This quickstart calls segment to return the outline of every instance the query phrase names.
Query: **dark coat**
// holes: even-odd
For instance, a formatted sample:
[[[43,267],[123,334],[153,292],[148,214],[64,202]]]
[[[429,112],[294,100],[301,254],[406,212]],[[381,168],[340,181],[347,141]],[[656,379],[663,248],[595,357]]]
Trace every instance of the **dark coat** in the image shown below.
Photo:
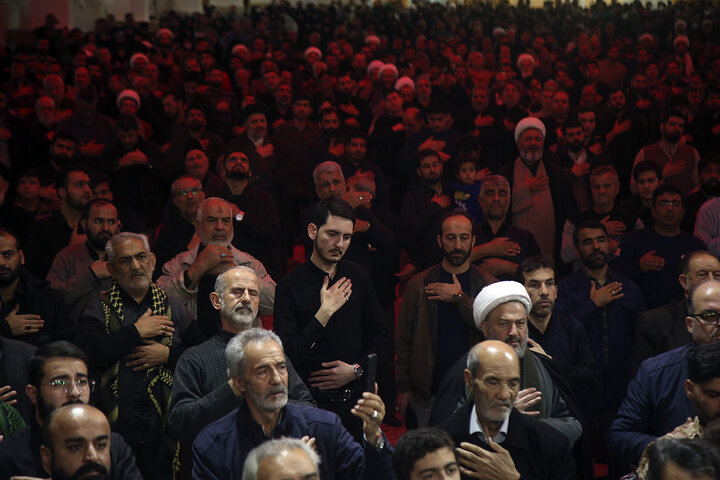
[[[686,327],[685,319],[687,315],[686,300],[683,298],[669,304],[644,312],[638,319],[636,325],[631,368],[634,375],[643,361],[649,358],[691,343],[692,338]]]
[[[25,392],[25,387],[28,383],[28,374],[29,360],[35,351],[36,347],[19,341],[5,338],[0,335],[0,386],[10,385],[17,393],[17,403],[15,407],[20,413],[25,421],[29,422],[32,416],[33,408]]]
[[[576,474],[575,462],[571,454],[571,450],[568,440],[560,433],[553,428],[531,417],[524,415],[513,408],[509,418],[507,438],[502,442],[501,446],[509,451],[516,468],[523,478],[537,480],[551,480],[576,479]],[[457,446],[462,442],[470,442],[492,452],[490,447],[476,436],[469,435],[469,422],[473,404],[469,403],[457,412],[441,427],[451,435]],[[463,479],[470,478],[463,475]]]

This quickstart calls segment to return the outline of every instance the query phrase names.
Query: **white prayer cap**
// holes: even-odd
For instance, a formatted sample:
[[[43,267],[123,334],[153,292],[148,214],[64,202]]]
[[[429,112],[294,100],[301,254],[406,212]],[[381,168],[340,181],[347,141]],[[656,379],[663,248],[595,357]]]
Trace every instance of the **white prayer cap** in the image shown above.
[[[639,37],[639,42],[643,42],[644,40],[648,40],[652,45],[654,42],[654,38],[652,34],[646,32],[646,33],[641,34]]]
[[[678,35],[673,41],[673,46],[677,45],[678,43],[683,42],[687,45],[689,46],[690,43],[688,37],[684,35]]]
[[[387,63],[380,67],[378,74],[382,75],[385,70],[389,70],[392,71],[396,79],[398,78],[399,73],[397,68],[394,64],[388,63]]]
[[[514,301],[520,302],[525,308],[527,313],[530,313],[532,304],[529,296],[524,286],[516,281],[500,281],[489,285],[483,288],[476,297],[473,304],[473,314],[475,325],[479,330],[481,324],[494,309],[503,304]]]
[[[140,97],[137,92],[131,89],[125,89],[119,93],[116,100],[116,104],[118,108],[119,108],[123,100],[128,98],[134,100],[139,109],[141,105],[141,101]]]
[[[369,74],[374,70],[379,70],[384,66],[384,62],[380,60],[373,60],[368,64],[367,69],[367,74]]]
[[[531,63],[534,69],[536,63],[535,59],[531,54],[527,53],[523,53],[518,56],[516,64],[519,69],[520,67],[522,62],[527,61],[531,62]]]
[[[156,37],[159,38],[161,34],[169,35],[171,40],[174,38],[174,34],[170,29],[166,28],[159,28],[156,33]]]
[[[141,53],[136,53],[131,56],[130,61],[130,67],[134,69],[136,62],[140,59],[144,59],[146,63],[149,63],[149,60],[147,56]]]
[[[539,130],[542,134],[544,139],[546,134],[546,129],[544,123],[539,119],[535,117],[527,117],[520,120],[516,126],[514,133],[514,137],[516,142],[518,141],[520,136],[525,130],[530,129],[535,129]]]
[[[378,36],[374,35],[370,34],[372,35],[367,35],[364,40],[364,43],[367,45],[374,43],[374,44],[378,45],[380,44],[380,40]]]
[[[232,47],[231,54],[233,56],[238,56],[243,52],[250,53],[250,50],[243,44],[236,44],[236,45]]]
[[[318,55],[318,59],[322,59],[322,53],[320,49],[316,47],[309,47],[305,50],[304,54],[304,58],[307,58],[310,54],[314,53]]]
[[[396,91],[400,91],[404,86],[409,86],[414,92],[415,88],[415,83],[410,77],[404,76],[399,78],[396,82],[394,86]]]

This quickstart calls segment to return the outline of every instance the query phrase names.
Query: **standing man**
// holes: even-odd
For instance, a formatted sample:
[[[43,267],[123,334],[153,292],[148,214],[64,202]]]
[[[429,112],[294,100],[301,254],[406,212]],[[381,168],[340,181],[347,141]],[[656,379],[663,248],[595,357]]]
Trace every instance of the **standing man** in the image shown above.
[[[67,246],[56,255],[47,278],[53,288],[60,291],[70,314],[70,318],[73,323],[77,322],[91,298],[102,289],[108,288],[111,282],[111,278],[106,259],[105,247],[108,241],[119,231],[118,214],[117,210],[111,202],[104,199],[96,199],[91,202],[87,210],[83,212],[79,225],[86,231],[87,241],[81,244]]]
[[[355,223],[355,213],[348,203],[334,196],[317,203],[307,232],[313,243],[313,250],[309,260],[288,274],[278,287],[275,301],[274,328],[285,344],[288,355],[319,406],[337,413],[350,433],[359,441],[362,437],[361,422],[350,413],[351,408],[361,396],[363,389],[362,379],[367,365],[367,353],[378,354],[378,371],[383,363],[392,361],[388,356],[390,336],[378,298],[367,273],[362,267],[342,260],[351,240]]]
[[[172,460],[177,444],[165,438],[164,429],[172,385],[172,371],[177,360],[186,347],[199,342],[202,337],[192,316],[181,303],[169,297],[151,281],[156,259],[150,250],[146,236],[126,232],[115,235],[105,247],[113,280],[109,290],[92,299],[78,324],[78,344],[88,355],[91,365],[96,369],[93,373],[100,381],[100,403],[115,431],[119,432],[134,451],[143,478],[167,479],[172,475]]]
[[[409,281],[404,294],[397,328],[396,341],[398,405],[399,414],[404,417],[408,406],[412,404],[420,427],[427,427],[433,398],[446,372],[464,352],[481,339],[481,333],[474,324],[472,313],[472,302],[479,291],[495,279],[470,263],[470,254],[474,240],[472,219],[464,212],[448,212],[440,222],[440,230],[437,241],[443,255],[441,263],[416,275]]]

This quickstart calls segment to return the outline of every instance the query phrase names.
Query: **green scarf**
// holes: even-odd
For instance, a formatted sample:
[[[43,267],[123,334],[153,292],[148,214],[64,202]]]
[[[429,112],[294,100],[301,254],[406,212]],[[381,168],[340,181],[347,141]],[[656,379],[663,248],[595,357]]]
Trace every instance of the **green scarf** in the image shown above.
[[[0,402],[0,435],[2,435],[6,438],[11,434],[23,429],[26,425],[20,413],[12,406],[4,402]]]

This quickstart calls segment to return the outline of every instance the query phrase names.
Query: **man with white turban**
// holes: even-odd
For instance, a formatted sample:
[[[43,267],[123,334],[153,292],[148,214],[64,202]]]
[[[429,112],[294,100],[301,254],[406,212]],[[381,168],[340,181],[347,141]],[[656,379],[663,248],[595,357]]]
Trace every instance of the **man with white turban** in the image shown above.
[[[573,445],[582,435],[582,426],[569,410],[567,401],[574,407],[574,398],[568,385],[557,372],[551,360],[537,343],[528,338],[528,315],[531,310],[531,299],[523,285],[514,281],[503,281],[491,284],[483,288],[474,300],[473,307],[473,317],[476,325],[483,333],[486,339],[502,341],[512,347],[520,360],[520,389],[514,403],[514,408],[526,414],[531,415],[552,426],[565,435]],[[455,411],[467,403],[466,387],[463,382],[463,373],[467,362],[468,354],[464,354],[450,369],[439,387],[430,419],[431,426],[442,423]],[[530,341],[531,348],[527,348]]]
[[[535,238],[544,257],[559,259],[559,241],[564,223],[567,217],[567,210],[572,203],[569,195],[570,189],[555,158],[543,154],[543,146],[546,135],[546,128],[542,121],[533,117],[526,117],[518,122],[514,131],[514,138],[520,154],[515,160],[504,165],[498,173],[502,175],[509,181],[512,191],[511,215],[513,225],[531,232]]]

